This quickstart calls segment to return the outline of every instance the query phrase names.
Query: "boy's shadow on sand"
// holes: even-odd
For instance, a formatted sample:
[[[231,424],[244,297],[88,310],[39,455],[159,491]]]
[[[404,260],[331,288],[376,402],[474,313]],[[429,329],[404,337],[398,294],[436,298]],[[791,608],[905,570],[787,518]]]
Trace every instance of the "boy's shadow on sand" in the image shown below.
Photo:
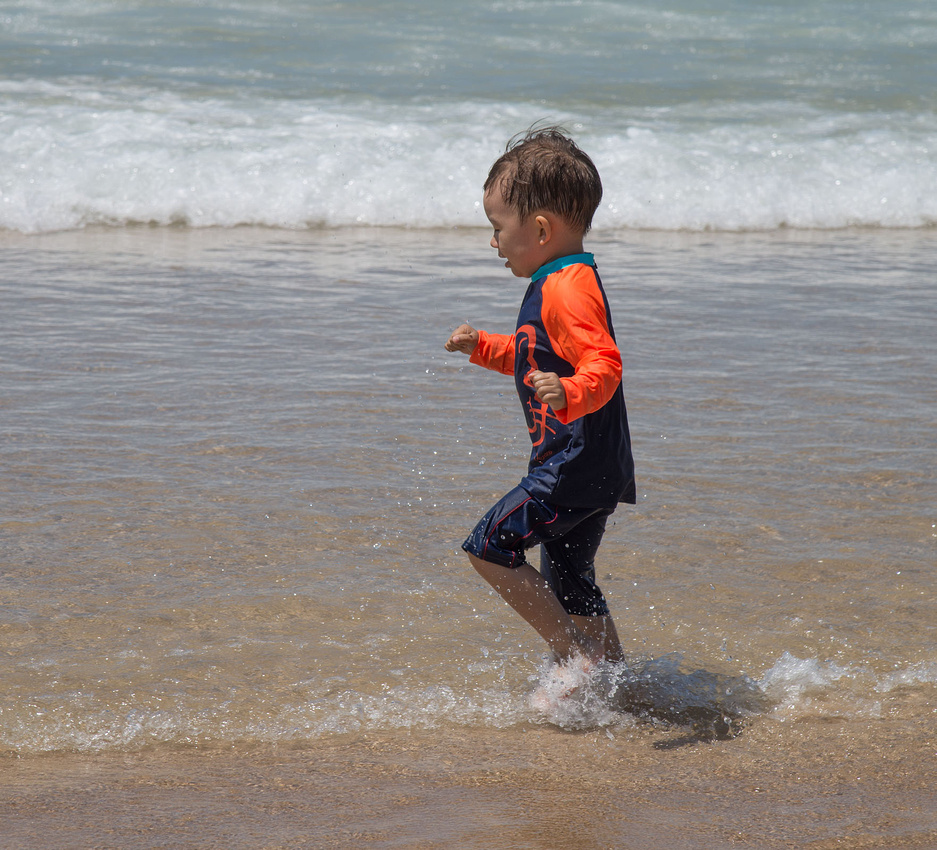
[[[764,712],[769,706],[768,698],[757,684],[747,676],[732,676],[689,667],[677,653],[657,659],[626,662],[613,667],[607,680],[606,698],[615,709],[651,721],[661,721],[690,729],[688,733],[678,738],[655,742],[657,749],[672,749],[705,741],[734,738],[740,734],[745,718]]]
[[[641,720],[687,728],[687,735],[656,742],[654,746],[659,749],[673,749],[706,741],[731,739],[739,735],[747,718],[762,713],[770,707],[771,702],[756,682],[745,676],[731,676],[695,668],[686,664],[678,653],[656,659],[646,660],[630,660],[622,663],[605,665],[577,695],[575,700],[581,712],[580,722],[597,710],[629,714]]]

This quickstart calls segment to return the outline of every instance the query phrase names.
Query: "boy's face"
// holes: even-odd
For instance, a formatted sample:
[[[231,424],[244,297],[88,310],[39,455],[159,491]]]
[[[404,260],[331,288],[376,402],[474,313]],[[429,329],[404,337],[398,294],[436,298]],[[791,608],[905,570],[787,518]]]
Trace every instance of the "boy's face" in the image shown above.
[[[545,248],[542,238],[543,232],[536,216],[532,215],[523,222],[516,211],[504,202],[499,181],[485,193],[483,201],[485,212],[494,230],[490,245],[498,251],[498,256],[506,260],[505,266],[511,270],[516,277],[530,278],[544,262]]]

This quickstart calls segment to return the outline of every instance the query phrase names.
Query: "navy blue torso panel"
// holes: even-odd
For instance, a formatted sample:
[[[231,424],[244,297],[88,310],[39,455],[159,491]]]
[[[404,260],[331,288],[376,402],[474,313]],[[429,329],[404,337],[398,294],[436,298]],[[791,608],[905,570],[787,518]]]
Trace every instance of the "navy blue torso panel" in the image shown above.
[[[530,284],[520,309],[515,336],[514,375],[532,443],[528,472],[520,484],[530,493],[559,505],[604,508],[623,502],[636,503],[634,468],[624,395],[620,382],[612,396],[603,406],[566,424],[560,421],[549,407],[538,399],[526,377],[531,370],[557,373],[561,378],[574,376],[575,366],[560,355],[544,321],[544,285],[551,274],[561,274],[572,265],[549,264]],[[601,296],[608,332],[614,337],[607,298],[594,265],[586,266],[592,274],[582,275],[582,265],[577,264],[576,285],[596,286]],[[555,311],[562,311],[562,302],[546,305]]]

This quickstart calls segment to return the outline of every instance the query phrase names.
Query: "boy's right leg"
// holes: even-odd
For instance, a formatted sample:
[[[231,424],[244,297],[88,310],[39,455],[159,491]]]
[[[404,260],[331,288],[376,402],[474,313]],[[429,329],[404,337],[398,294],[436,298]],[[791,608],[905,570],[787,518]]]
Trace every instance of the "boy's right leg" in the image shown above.
[[[602,645],[605,659],[613,663],[623,661],[625,656],[616,628],[604,596],[595,581],[595,558],[604,535],[609,512],[598,511],[581,520],[578,524],[556,540],[545,540],[541,548],[541,561],[540,572],[570,615],[577,627],[583,634]]]
[[[526,563],[516,567],[508,567],[483,560],[472,553],[467,553],[472,564],[479,573],[501,596],[547,643],[559,659],[567,659],[578,652],[591,661],[598,661],[606,656],[607,631],[600,637],[584,632],[576,622],[596,620],[601,618],[574,618],[565,611],[551,588],[536,569]],[[586,623],[591,632],[594,624]],[[610,627],[614,635],[614,624]]]

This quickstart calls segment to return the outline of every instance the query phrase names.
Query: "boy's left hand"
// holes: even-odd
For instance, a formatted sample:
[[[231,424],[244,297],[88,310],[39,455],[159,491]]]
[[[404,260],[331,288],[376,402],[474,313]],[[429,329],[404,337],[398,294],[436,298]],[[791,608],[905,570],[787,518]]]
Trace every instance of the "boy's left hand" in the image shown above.
[[[567,407],[567,397],[559,376],[555,373],[533,370],[528,374],[527,379],[541,401],[547,404],[555,411],[562,410]]]

